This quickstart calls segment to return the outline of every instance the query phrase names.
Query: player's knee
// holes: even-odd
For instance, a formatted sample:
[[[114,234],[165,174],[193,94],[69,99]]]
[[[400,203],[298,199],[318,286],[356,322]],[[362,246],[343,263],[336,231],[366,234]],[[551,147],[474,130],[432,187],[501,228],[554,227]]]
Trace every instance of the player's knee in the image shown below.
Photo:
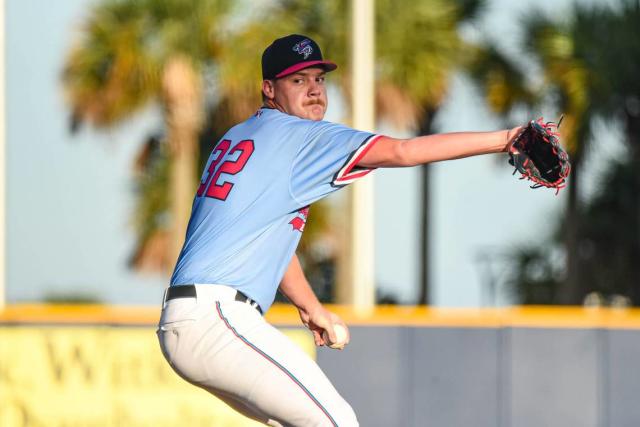
[[[359,425],[355,412],[349,404],[345,402],[345,407],[342,412],[342,418],[337,424],[342,427],[358,427]]]
[[[355,412],[347,402],[343,400],[343,403],[339,407],[335,408],[331,415],[331,419],[326,417],[317,425],[322,426],[333,427],[337,426],[342,427],[358,427],[359,425]]]

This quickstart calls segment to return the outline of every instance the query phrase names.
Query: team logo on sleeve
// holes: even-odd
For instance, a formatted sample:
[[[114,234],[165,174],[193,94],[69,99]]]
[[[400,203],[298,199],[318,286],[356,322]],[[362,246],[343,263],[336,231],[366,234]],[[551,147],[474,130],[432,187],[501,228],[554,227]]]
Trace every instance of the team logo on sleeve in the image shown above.
[[[288,223],[292,225],[292,230],[296,230],[303,233],[305,227],[308,216],[309,206],[303,208],[296,212],[295,217]]]
[[[294,51],[302,55],[303,55],[305,60],[313,53],[313,49],[311,45],[311,41],[308,39],[304,39],[298,43],[293,46],[293,51]]]

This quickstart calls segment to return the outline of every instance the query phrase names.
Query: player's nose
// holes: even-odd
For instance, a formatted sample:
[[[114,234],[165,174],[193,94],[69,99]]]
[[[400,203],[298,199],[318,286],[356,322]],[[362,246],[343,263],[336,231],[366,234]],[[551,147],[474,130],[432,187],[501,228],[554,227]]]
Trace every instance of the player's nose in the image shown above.
[[[320,96],[321,92],[321,85],[317,82],[314,80],[310,82],[308,90],[308,95],[312,97],[316,97]]]

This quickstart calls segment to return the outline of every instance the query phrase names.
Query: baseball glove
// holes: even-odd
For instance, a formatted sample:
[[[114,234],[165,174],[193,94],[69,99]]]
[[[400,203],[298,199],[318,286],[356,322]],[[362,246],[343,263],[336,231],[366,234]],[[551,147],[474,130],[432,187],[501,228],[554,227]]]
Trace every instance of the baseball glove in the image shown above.
[[[562,118],[557,124],[552,122],[543,122],[542,117],[528,123],[514,140],[509,149],[509,163],[515,167],[514,174],[519,171],[522,175],[520,179],[527,179],[534,182],[531,188],[547,187],[556,189],[556,194],[566,186],[566,179],[570,173],[571,167],[568,155],[559,144],[558,137],[558,131]]]

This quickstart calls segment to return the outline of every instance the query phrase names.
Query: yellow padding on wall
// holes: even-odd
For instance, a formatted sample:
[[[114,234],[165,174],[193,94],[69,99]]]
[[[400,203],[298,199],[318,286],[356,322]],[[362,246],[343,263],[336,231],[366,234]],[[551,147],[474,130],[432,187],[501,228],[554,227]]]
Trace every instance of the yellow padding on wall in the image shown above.
[[[640,329],[640,309],[585,308],[581,307],[535,306],[520,306],[500,308],[433,308],[421,306],[378,306],[369,311],[359,311],[350,306],[326,306],[338,314],[350,325],[438,327],[479,327],[483,328],[500,327],[583,328]],[[155,325],[159,316],[160,308],[148,306],[62,305],[41,305],[17,304],[8,306],[0,312],[0,323],[9,324],[40,324],[45,323],[74,324]],[[284,304],[275,304],[266,315],[267,320],[277,325],[300,325],[300,320],[296,309],[292,306]]]
[[[59,326],[8,326],[0,327],[0,427],[163,427],[186,426],[252,427],[262,425],[240,415],[205,391],[189,384],[174,373],[162,356],[156,335],[153,327]],[[283,333],[315,359],[315,348],[311,334],[299,329],[284,329]]]

